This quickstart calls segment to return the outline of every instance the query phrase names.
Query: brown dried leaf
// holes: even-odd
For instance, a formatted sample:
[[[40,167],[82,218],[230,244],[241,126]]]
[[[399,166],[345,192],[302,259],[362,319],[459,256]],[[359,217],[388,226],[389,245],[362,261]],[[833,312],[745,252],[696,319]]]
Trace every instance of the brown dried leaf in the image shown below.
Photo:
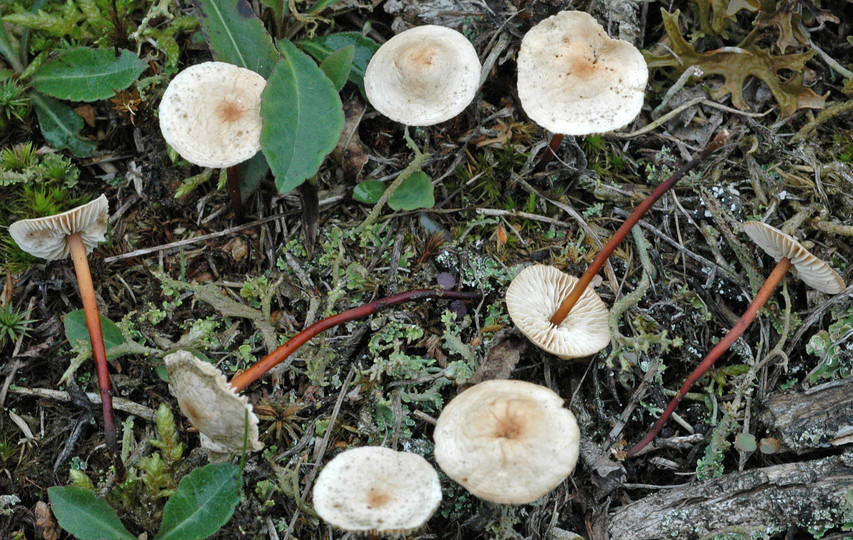
[[[42,501],[38,501],[35,506],[34,511],[36,528],[41,531],[41,537],[45,540],[56,540],[59,538],[59,534],[56,522],[47,503]]]
[[[357,96],[350,99],[344,106],[345,124],[336,148],[332,152],[332,156],[343,168],[347,174],[357,178],[360,174],[368,159],[358,133],[358,128],[366,107]]]
[[[478,367],[467,383],[472,385],[488,380],[509,378],[522,353],[528,345],[528,341],[520,335],[519,331],[512,329],[506,329],[497,333],[493,339],[492,346],[486,358]]]

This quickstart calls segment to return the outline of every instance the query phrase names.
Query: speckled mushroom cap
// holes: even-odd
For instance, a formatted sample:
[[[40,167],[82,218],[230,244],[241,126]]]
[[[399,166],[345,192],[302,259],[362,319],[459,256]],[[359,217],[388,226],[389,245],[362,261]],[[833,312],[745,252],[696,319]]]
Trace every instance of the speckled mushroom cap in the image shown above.
[[[34,256],[50,260],[65,258],[70,254],[66,236],[79,232],[87,253],[91,253],[97,244],[104,241],[108,223],[108,202],[105,194],[88,203],[65,212],[51,216],[17,221],[9,226],[9,233],[21,249]]]
[[[513,279],[506,292],[507,311],[514,323],[525,336],[538,347],[563,359],[579,358],[595,354],[610,343],[610,333],[608,325],[608,309],[591,287],[587,288],[569,314],[558,327],[549,321],[579,279],[562,272],[555,267],[543,265],[533,265],[526,268]]]
[[[434,431],[436,461],[446,474],[476,496],[489,501],[506,504],[526,504],[538,499],[558,485],[574,470],[579,454],[579,431],[574,415],[563,406],[563,399],[546,387],[523,381],[505,380],[490,380],[473,386],[450,401],[441,412]]]
[[[206,167],[224,168],[237,164],[250,158],[261,149],[260,138],[262,123],[260,112],[261,93],[267,84],[263,77],[250,70],[222,62],[206,62],[184,69],[172,80],[164,93],[159,109],[160,128],[164,138],[181,156],[192,163]]]
[[[344,451],[331,460],[320,473],[313,489],[314,508],[323,520],[339,528],[352,532],[401,533],[419,528],[426,522],[438,507],[442,496],[438,475],[434,468],[421,456],[413,453],[399,452],[384,447],[361,447]]]
[[[569,135],[581,135],[611,131],[626,125],[635,118],[642,108],[649,71],[642,55],[632,44],[622,40],[610,38],[594,18],[585,12],[564,11],[544,20],[528,31],[522,41],[517,60],[518,74],[518,93],[523,108],[531,119],[552,132]]]
[[[205,447],[219,453],[242,453],[246,420],[248,422],[247,451],[260,451],[264,446],[258,439],[258,419],[252,410],[247,397],[238,395],[228,383],[224,375],[213,366],[199,359],[188,351],[180,350],[165,356],[164,360],[170,380],[169,384],[171,393],[177,398],[180,409],[198,431],[205,436],[202,440]]]
[[[815,289],[828,294],[836,294],[841,292],[845,286],[842,277],[826,263],[813,255],[792,237],[771,226],[759,221],[748,221],[743,224],[743,231],[768,254],[778,262],[784,257],[788,258],[796,269],[803,282]]]
[[[380,47],[371,59],[365,73],[364,82],[367,98],[378,111],[393,120],[409,126],[426,126],[443,122],[459,114],[473,99],[479,84],[481,65],[473,45],[460,33],[449,28],[431,25],[426,25],[407,30],[396,35]]]

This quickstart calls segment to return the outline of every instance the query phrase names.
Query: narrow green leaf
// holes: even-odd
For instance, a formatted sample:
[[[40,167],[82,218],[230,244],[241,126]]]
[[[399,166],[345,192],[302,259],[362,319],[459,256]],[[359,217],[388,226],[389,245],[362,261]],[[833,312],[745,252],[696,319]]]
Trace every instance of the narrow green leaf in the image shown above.
[[[105,500],[97,498],[90,490],[73,486],[52,487],[47,490],[52,510],[60,526],[79,540],[98,540],[104,538],[120,540],[135,540],[136,537],[129,533],[120,521],[114,511]]]
[[[353,199],[359,202],[367,204],[375,204],[381,197],[385,189],[385,184],[379,180],[372,179],[359,182],[355,187],[353,193]]]
[[[297,45],[319,61],[323,61],[334,52],[351,45],[355,48],[352,67],[349,76],[349,80],[356,84],[364,96],[364,88],[363,79],[368,63],[380,45],[371,39],[356,32],[343,32],[318,37],[308,40],[297,41]]]
[[[90,344],[91,348],[91,342],[85,318],[84,310],[78,310],[67,313],[64,319],[65,335],[69,342],[73,345],[78,341],[83,340]],[[115,357],[110,355],[110,349],[124,343],[125,339],[118,326],[103,315],[99,314],[105,346],[108,358]]]
[[[84,120],[69,107],[53,99],[38,92],[32,91],[27,94],[36,111],[42,133],[48,143],[56,149],[69,149],[76,157],[88,157],[96,150],[96,143],[79,138],[78,131],[83,128]]]
[[[263,24],[256,16],[247,0],[228,1],[216,0],[191,0],[209,46],[216,59],[255,71],[267,79],[280,58],[270,36],[264,28]]]
[[[76,101],[94,101],[114,96],[115,92],[127,89],[148,66],[137,55],[127,50],[122,50],[117,58],[113,49],[95,49],[80,47],[65,51],[56,57],[49,60],[34,72],[31,82],[35,89],[52,97]]]
[[[355,51],[355,47],[351,45],[330,54],[319,66],[330,80],[331,80],[337,91],[341,90],[348,79],[352,66],[353,59]]]
[[[261,135],[262,150],[275,177],[279,193],[287,193],[316,173],[325,156],[335,148],[344,125],[344,117],[341,100],[332,83],[312,60],[286,39],[278,42],[283,58],[275,67],[262,94],[261,115],[265,121]]]
[[[240,497],[240,472],[238,467],[230,463],[215,463],[196,469],[182,479],[177,490],[169,499],[165,507],[160,530],[155,540],[192,540],[209,536],[219,530],[232,516]]]
[[[411,210],[423,208],[431,208],[435,205],[434,194],[434,189],[430,177],[421,171],[417,171],[403,181],[390,197],[388,200],[388,206],[395,210]]]

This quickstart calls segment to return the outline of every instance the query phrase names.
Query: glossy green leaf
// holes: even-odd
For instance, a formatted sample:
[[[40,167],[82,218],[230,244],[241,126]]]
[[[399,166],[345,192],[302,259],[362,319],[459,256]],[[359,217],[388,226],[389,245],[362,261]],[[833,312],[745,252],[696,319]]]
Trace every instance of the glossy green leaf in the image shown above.
[[[353,193],[353,199],[359,202],[370,204],[376,203],[380,198],[384,192],[385,188],[385,184],[379,180],[373,179],[360,182],[355,187]]]
[[[364,88],[363,79],[368,63],[380,45],[371,39],[356,32],[342,32],[314,38],[314,39],[297,41],[297,45],[321,62],[334,52],[349,46],[355,46],[352,68],[348,79],[358,85],[364,95]]]
[[[430,177],[421,171],[417,171],[403,181],[388,200],[388,206],[395,210],[411,210],[423,208],[431,208],[435,205],[434,194],[434,189]]]
[[[287,193],[316,173],[325,156],[335,148],[344,125],[344,116],[340,97],[329,79],[311,59],[288,41],[282,40],[279,45],[283,58],[275,67],[262,94],[261,113],[264,123],[261,135],[262,150],[275,177],[276,185],[280,193]]]
[[[36,111],[42,133],[48,143],[56,149],[69,149],[76,157],[88,157],[96,150],[96,143],[81,138],[78,134],[79,130],[83,128],[84,121],[74,110],[62,103],[33,90],[28,96]]]
[[[155,540],[191,540],[208,537],[220,529],[232,516],[240,497],[241,485],[239,468],[231,463],[215,463],[194,470],[182,479],[177,490],[169,499],[165,506],[160,530]]]
[[[98,540],[104,538],[120,540],[136,540],[135,536],[129,533],[119,520],[115,512],[105,500],[97,498],[90,490],[73,486],[53,487],[48,489],[48,496],[51,504],[51,508],[60,526],[79,540]]]
[[[84,310],[76,310],[67,314],[64,319],[65,334],[67,339],[72,345],[81,340],[86,341],[91,346],[91,342],[85,318]],[[110,355],[110,349],[124,343],[125,339],[118,326],[103,315],[99,314],[101,324],[104,343],[108,358],[115,357]]]
[[[350,45],[333,53],[320,63],[320,68],[332,82],[338,92],[341,90],[348,79],[349,74],[351,70],[355,51],[355,47]]]
[[[55,98],[88,102],[113,97],[117,91],[123,90],[130,86],[148,66],[135,54],[127,50],[121,50],[117,58],[114,49],[95,49],[84,47],[78,47],[64,51],[56,57],[47,61],[34,72],[31,83],[36,90]]]
[[[270,36],[264,28],[263,24],[256,16],[247,0],[228,1],[216,0],[191,0],[209,46],[217,60],[229,63],[255,71],[267,79],[280,58]]]

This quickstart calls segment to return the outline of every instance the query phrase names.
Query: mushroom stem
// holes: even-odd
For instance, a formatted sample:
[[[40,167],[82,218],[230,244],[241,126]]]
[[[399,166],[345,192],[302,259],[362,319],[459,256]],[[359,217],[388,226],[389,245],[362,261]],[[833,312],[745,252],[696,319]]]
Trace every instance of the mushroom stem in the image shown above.
[[[564,139],[564,134],[554,134],[549,141],[538,163],[535,168],[537,172],[544,170],[545,166],[555,158],[558,150]]]
[[[106,445],[111,454],[116,470],[116,477],[123,480],[126,474],[119,451],[110,390],[110,381],[104,342],[95,293],[85,248],[80,233],[74,233],[66,237],[74,266],[90,338],[102,403],[102,407]]]
[[[741,317],[723,339],[722,338],[688,377],[650,431],[644,438],[628,451],[629,456],[635,455],[653,440],[694,383],[706,373],[720,356],[739,338],[756,317],[758,313],[791,266],[791,260],[784,256],[776,265],[761,287],[750,305]]]
[[[571,311],[593,278],[603,266],[607,259],[635,225],[652,206],[657,201],[684,176],[715,151],[721,147],[728,139],[729,135],[727,131],[723,130],[695,157],[675,172],[664,182],[657,187],[629,216],[599,253],[551,318],[550,322],[558,327]]]
[[[362,318],[373,314],[389,306],[412,300],[435,297],[468,300],[480,297],[479,293],[468,292],[448,291],[440,289],[419,289],[396,294],[353,308],[323,319],[304,329],[278,348],[243,372],[232,379],[230,385],[236,392],[240,392],[286,358],[309,340],[324,331],[339,324]]]
[[[231,206],[235,213],[235,217],[239,220],[243,220],[244,216],[244,212],[242,202],[239,174],[240,170],[240,164],[229,166],[226,170],[228,192],[231,202]]]

